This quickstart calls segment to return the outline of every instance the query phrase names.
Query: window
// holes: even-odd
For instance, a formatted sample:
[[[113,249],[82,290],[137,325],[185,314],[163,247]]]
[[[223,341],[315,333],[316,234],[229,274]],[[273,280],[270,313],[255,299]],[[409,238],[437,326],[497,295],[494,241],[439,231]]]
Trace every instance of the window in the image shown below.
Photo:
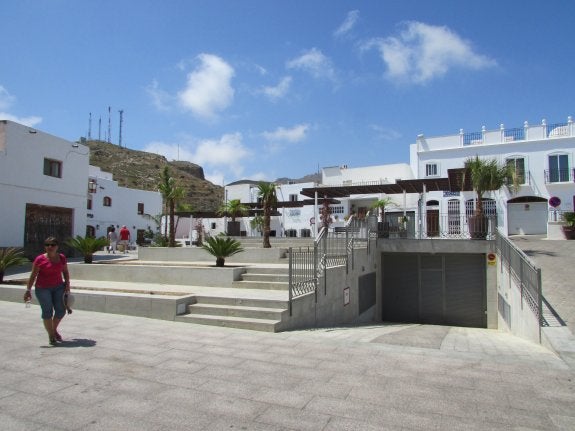
[[[103,199],[103,206],[107,207],[111,207],[112,203],[112,199],[110,197],[106,196]]]
[[[88,199],[87,202],[87,208],[88,210],[92,210],[92,199]]]
[[[438,165],[435,163],[429,163],[427,164],[426,165],[426,172],[425,176],[427,177],[436,176],[438,175]]]
[[[44,175],[60,178],[62,177],[62,162],[56,160],[48,159],[44,159]]]
[[[506,161],[506,165],[514,169],[518,184],[525,184],[526,175],[525,174],[525,162],[524,158],[520,157],[514,158],[508,158]],[[508,183],[513,184],[512,177]]]
[[[138,203],[137,208],[137,212],[139,215],[143,215],[144,213],[144,203]]]
[[[564,154],[560,154],[558,155],[550,155],[548,159],[549,166],[548,177],[548,183],[565,182],[569,181],[570,177],[568,155]]]
[[[296,194],[290,194],[289,197],[289,201],[292,202],[297,202],[298,200],[298,195]]]

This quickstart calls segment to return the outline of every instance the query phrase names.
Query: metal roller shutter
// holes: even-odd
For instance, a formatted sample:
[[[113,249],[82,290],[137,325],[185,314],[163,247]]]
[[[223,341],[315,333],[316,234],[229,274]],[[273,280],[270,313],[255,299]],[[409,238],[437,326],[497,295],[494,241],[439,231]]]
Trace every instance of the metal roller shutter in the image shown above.
[[[389,321],[475,327],[486,327],[487,323],[485,311],[485,259],[484,255],[456,254],[428,255],[422,254],[385,253],[382,257],[382,281],[383,321]]]

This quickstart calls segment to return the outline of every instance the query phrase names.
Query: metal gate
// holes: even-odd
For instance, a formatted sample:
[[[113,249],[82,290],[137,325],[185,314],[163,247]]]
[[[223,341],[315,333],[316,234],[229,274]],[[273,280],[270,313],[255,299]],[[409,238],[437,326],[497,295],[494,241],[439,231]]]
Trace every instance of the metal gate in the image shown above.
[[[404,322],[487,328],[486,299],[485,256],[480,254],[440,254],[384,253],[382,269],[383,290],[382,295],[383,321]]]

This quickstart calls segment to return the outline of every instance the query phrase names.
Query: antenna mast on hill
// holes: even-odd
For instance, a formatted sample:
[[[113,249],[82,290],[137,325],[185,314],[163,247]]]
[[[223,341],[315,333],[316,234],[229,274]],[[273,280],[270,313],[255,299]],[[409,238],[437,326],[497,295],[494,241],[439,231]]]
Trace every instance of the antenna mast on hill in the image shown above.
[[[99,119],[98,128],[98,141],[101,141],[101,130],[102,120],[100,115]]]
[[[119,110],[119,146],[122,147],[122,133],[123,115],[124,110]]]
[[[108,110],[108,127],[107,142],[110,143],[111,143],[111,108],[109,105]]]
[[[92,115],[90,111],[89,116],[89,121],[88,136],[88,140],[91,140],[91,135],[92,119]]]

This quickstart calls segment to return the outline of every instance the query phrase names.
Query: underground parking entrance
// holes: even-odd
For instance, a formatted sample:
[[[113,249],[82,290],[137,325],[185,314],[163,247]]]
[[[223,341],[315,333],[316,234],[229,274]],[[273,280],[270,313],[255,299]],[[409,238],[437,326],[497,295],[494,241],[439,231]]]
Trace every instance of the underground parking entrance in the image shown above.
[[[382,307],[382,321],[387,322],[418,323],[425,324],[485,328],[488,327],[487,305],[486,254],[470,253],[383,253],[381,255]]]

